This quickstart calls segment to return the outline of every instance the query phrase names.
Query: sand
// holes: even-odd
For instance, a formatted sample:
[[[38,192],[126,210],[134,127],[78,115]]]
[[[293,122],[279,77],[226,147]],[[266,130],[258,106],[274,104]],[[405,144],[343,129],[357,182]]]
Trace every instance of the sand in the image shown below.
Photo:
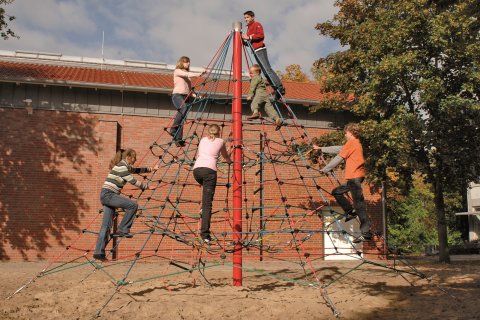
[[[205,270],[205,278],[197,271],[190,273],[164,262],[136,264],[128,279],[137,282],[122,287],[100,313],[99,319],[331,319],[335,319],[332,310],[325,302],[321,290],[298,281],[305,281],[301,265],[281,261],[265,262],[244,262],[244,267],[256,269],[256,273],[243,270],[243,287],[232,286],[232,270],[230,266],[220,265]],[[412,265],[430,277],[431,282],[406,273],[403,277],[388,269],[366,264],[330,285],[326,292],[343,319],[480,319],[480,262],[475,260],[465,261],[455,261],[450,264],[442,264],[429,260],[414,260]],[[0,266],[0,275],[2,300],[0,311],[0,319],[92,319],[115,290],[109,275],[119,280],[128,266],[121,265],[110,267],[104,270],[96,270],[89,264],[41,277],[10,299],[4,299],[46,266],[44,262],[2,262]],[[352,262],[316,261],[314,265],[315,272],[325,284],[358,265],[358,261]],[[306,268],[308,279],[312,279],[310,268]]]

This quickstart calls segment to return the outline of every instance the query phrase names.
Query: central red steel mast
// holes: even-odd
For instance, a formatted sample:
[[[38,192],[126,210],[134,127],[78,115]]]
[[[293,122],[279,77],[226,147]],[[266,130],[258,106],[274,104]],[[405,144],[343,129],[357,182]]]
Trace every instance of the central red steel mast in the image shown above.
[[[241,22],[233,22],[233,29],[234,33],[233,42],[233,80],[234,84],[233,89],[232,116],[233,144],[234,149],[233,158],[234,163],[233,166],[233,240],[234,244],[233,263],[233,286],[242,286],[242,221],[242,138],[242,53],[243,45],[241,35],[241,30],[242,26]]]

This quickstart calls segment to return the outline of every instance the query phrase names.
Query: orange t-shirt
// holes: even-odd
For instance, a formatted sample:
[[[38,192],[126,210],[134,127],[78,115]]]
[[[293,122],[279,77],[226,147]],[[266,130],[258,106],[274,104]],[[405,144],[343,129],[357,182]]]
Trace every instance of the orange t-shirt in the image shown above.
[[[345,170],[345,179],[352,179],[356,178],[365,177],[364,159],[362,146],[359,140],[355,138],[348,140],[346,144],[342,148],[338,155],[342,157],[346,161]]]

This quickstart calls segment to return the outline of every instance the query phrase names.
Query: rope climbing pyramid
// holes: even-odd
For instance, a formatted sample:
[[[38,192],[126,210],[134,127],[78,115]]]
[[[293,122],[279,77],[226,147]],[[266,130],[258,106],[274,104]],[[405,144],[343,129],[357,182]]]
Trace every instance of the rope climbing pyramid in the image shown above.
[[[78,269],[85,273],[84,281],[94,275],[105,277],[111,282],[111,290],[96,310],[96,316],[100,314],[123,287],[182,273],[197,273],[208,283],[205,270],[221,266],[231,266],[233,273],[233,285],[242,286],[242,271],[259,272],[243,265],[243,260],[283,260],[291,262],[292,268],[300,272],[303,276],[273,275],[262,271],[263,276],[274,276],[290,282],[320,290],[323,298],[335,315],[341,314],[328,294],[327,288],[347,274],[367,264],[389,269],[402,275],[407,274],[422,278],[427,277],[387,246],[382,236],[378,233],[373,241],[357,244],[353,243],[356,222],[345,225],[343,211],[338,211],[332,206],[333,199],[329,191],[335,181],[321,173],[308,159],[312,141],[306,129],[300,123],[283,97],[273,100],[273,106],[281,119],[282,127],[272,119],[265,117],[249,120],[242,120],[242,110],[249,108],[242,96],[248,90],[242,79],[242,61],[249,67],[255,57],[250,54],[251,48],[243,45],[237,24],[223,42],[206,68],[207,72],[195,82],[191,97],[184,102],[187,108],[186,117],[182,120],[184,145],[175,144],[169,134],[172,124],[163,129],[140,160],[141,164],[158,165],[159,170],[143,174],[143,182],[152,188],[130,194],[138,202],[139,208],[132,230],[133,238],[110,237],[106,261],[94,260],[92,254],[98,232],[97,226],[102,217],[101,211],[63,251],[42,270],[10,296],[9,299],[34,282],[59,272],[71,272]],[[200,141],[210,124],[217,124],[221,130],[220,135],[231,147],[233,163],[218,162],[218,177],[213,205],[211,228],[213,241],[205,243],[199,235],[201,219],[201,186],[194,180],[192,168],[195,162]],[[339,256],[358,260],[358,264],[347,272],[325,279],[318,267],[323,260]],[[161,269],[145,278],[135,276],[135,267],[140,263],[167,260],[169,268]],[[120,219],[124,213],[120,210],[116,219]],[[394,260],[386,260],[387,254]]]

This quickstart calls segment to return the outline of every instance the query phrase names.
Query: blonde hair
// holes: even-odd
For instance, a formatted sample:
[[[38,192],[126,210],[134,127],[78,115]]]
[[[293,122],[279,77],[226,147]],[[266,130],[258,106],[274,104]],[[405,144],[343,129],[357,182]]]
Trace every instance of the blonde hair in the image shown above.
[[[122,160],[126,158],[127,157],[135,157],[136,159],[136,153],[133,149],[129,148],[125,149],[121,149],[117,151],[115,155],[110,162],[109,168],[111,169]]]
[[[255,70],[258,74],[261,74],[261,68],[259,64],[253,64],[251,67],[251,69]]]
[[[175,69],[181,69],[189,71],[189,69],[185,69],[184,64],[190,62],[190,58],[186,56],[181,56],[177,62]]]
[[[220,135],[220,127],[216,124],[210,124],[208,130],[208,138],[212,140],[219,137]]]

